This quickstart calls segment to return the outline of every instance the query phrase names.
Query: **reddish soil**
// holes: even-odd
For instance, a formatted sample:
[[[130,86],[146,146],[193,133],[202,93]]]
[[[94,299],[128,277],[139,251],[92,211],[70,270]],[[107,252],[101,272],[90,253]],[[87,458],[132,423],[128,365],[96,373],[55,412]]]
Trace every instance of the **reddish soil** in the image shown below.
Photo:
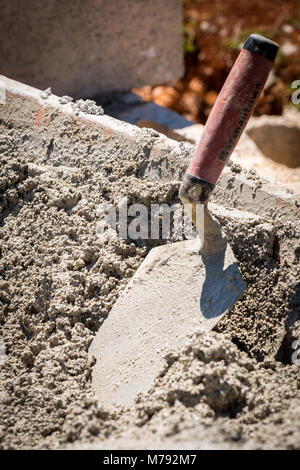
[[[208,0],[184,0],[184,29],[185,75],[175,85],[165,84],[153,87],[149,86],[134,90],[146,100],[171,108],[197,122],[204,123],[231,68],[239,52],[241,46],[251,33],[263,34],[281,45],[274,67],[274,74],[255,110],[255,115],[270,114],[281,114],[284,105],[289,103],[292,92],[291,83],[295,80],[300,79],[300,0]]]

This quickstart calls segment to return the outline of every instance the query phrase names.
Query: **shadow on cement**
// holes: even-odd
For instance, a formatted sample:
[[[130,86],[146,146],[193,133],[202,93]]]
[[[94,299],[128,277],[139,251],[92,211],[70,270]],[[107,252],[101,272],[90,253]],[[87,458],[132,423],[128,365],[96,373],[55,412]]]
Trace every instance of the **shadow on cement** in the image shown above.
[[[204,317],[208,319],[218,317],[230,309],[243,293],[245,288],[245,282],[240,273],[237,262],[234,262],[224,270],[225,248],[221,253],[212,255],[203,255],[203,260],[205,267],[206,275],[201,294],[200,301],[200,308]]]

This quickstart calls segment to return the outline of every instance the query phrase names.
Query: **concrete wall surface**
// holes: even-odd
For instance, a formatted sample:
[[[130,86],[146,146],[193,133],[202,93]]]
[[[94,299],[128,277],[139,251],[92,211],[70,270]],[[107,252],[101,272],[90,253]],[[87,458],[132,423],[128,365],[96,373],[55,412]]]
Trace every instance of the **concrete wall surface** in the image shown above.
[[[124,91],[147,84],[156,84],[168,81],[174,81],[183,74],[182,21],[181,0],[25,0],[0,0],[0,72],[12,78],[42,89],[49,87],[58,95],[69,94],[78,97],[86,97],[94,94],[117,90]]]
[[[100,171],[103,164],[113,157],[120,162],[125,158],[135,159],[138,155],[139,167],[138,175],[142,180],[170,182],[180,182],[195,151],[195,146],[186,142],[177,142],[151,129],[144,129],[124,122],[104,114],[99,116],[81,112],[75,114],[71,103],[61,104],[59,99],[53,94],[46,100],[41,98],[41,91],[0,75],[0,127],[0,134],[2,127],[12,129],[12,133],[22,131],[28,138],[17,140],[16,153],[34,155],[35,164],[41,164],[53,167],[55,171],[59,171],[59,165],[78,168],[79,160],[90,163],[95,171]],[[299,214],[299,193],[294,193],[285,185],[275,181],[267,180],[244,170],[238,172],[228,165],[224,169],[211,196],[211,202],[230,210],[235,209],[252,213],[264,218],[282,222],[288,226],[293,225],[299,230],[300,219]]]

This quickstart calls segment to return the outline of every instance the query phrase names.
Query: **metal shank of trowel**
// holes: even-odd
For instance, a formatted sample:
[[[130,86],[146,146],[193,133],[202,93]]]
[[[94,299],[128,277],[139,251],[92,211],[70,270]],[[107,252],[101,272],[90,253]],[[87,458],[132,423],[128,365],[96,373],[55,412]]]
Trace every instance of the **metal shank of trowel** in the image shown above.
[[[205,126],[202,136],[182,182],[179,194],[182,201],[188,203],[205,203],[214,187],[224,167],[236,145],[257,103],[270,72],[278,50],[278,45],[274,42],[261,36],[253,34],[247,40],[229,74],[216,101]]]

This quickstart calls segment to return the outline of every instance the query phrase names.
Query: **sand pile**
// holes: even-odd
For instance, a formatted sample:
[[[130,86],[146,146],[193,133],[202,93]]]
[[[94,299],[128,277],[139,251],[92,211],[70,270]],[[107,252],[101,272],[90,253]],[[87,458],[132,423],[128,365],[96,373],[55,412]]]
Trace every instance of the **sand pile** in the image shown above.
[[[140,178],[141,168],[146,166],[154,130],[146,132],[138,153],[119,158],[112,152],[106,160],[98,161],[93,154],[81,152],[75,135],[71,148],[62,150],[70,155],[67,166],[62,157],[54,157],[53,142],[45,141],[40,151],[30,152],[26,143],[30,137],[24,130],[2,126],[0,144],[1,171],[0,280],[0,339],[7,353],[1,356],[0,435],[2,448],[49,448],[86,443],[99,446],[148,447],[154,442],[170,447],[182,442],[199,447],[199,440],[207,446],[267,447],[299,448],[300,426],[300,394],[299,365],[292,364],[293,340],[300,338],[299,251],[294,226],[277,221],[257,219],[241,222],[219,217],[224,230],[238,260],[249,289],[218,327],[218,331],[203,336],[195,334],[185,349],[168,354],[164,368],[147,396],[141,397],[131,409],[104,410],[97,402],[91,390],[91,373],[93,362],[88,356],[88,349],[94,334],[107,316],[114,302],[149,250],[162,241],[120,240],[106,240],[98,236],[97,228],[102,215],[98,211],[99,205],[108,202],[116,205],[126,195],[131,203],[138,202],[144,204],[178,202],[178,182],[156,182]],[[296,245],[292,258],[281,262],[278,245],[284,242]]]
[[[212,447],[214,443],[219,445],[244,447],[247,441],[250,446],[283,447],[298,447],[300,427],[299,390],[299,368],[287,368],[270,360],[259,362],[252,360],[235,346],[227,335],[223,336],[214,332],[205,335],[195,334],[188,345],[181,351],[167,356],[166,366],[147,396],[139,399],[133,410],[123,415],[121,431],[117,431],[123,439],[127,435],[136,438],[141,434],[144,442],[156,438],[158,443],[168,438],[170,443],[172,437],[179,442],[190,441],[193,446]],[[202,428],[202,439],[198,438],[194,430],[198,427]]]

